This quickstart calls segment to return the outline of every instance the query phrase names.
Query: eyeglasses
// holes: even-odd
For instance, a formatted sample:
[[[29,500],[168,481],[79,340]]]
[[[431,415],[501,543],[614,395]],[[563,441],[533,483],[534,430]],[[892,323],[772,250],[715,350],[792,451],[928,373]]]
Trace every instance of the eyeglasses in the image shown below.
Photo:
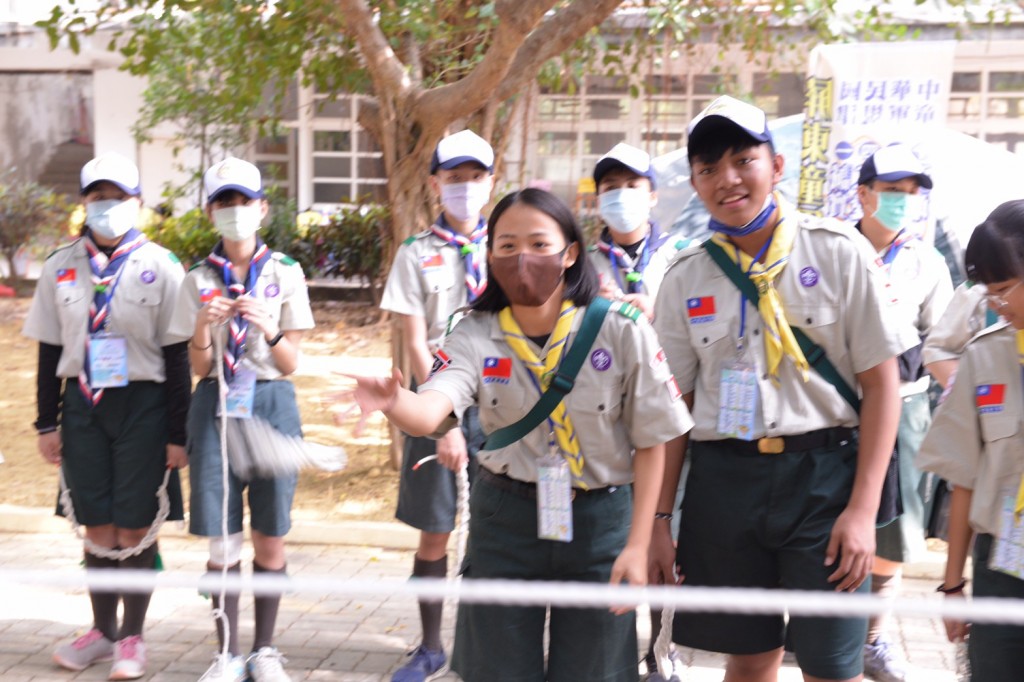
[[[1024,280],[1018,280],[1018,282],[1000,294],[990,293],[986,293],[985,297],[991,305],[997,308],[1007,307],[1009,304],[1007,299],[1012,292],[1024,283]]]

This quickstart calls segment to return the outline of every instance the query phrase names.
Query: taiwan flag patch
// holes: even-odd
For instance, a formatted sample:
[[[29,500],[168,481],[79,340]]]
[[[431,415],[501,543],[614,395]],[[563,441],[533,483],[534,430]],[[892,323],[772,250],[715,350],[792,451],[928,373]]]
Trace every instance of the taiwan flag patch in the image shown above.
[[[507,384],[510,382],[512,370],[512,362],[511,358],[504,357],[500,358],[496,357],[488,357],[484,359],[482,373],[483,384],[489,384],[494,383]]]
[[[716,311],[714,297],[710,296],[706,297],[687,298],[687,312],[690,322],[696,324],[710,322],[714,320]]]
[[[976,387],[976,406],[980,414],[997,413],[1003,411],[1003,407],[1006,384],[984,384]]]
[[[451,359],[443,350],[439,349],[435,354],[433,364],[428,378],[433,376],[449,367],[451,363]]]
[[[444,267],[444,261],[441,254],[439,253],[430,256],[424,256],[420,258],[420,267],[424,270]]]
[[[199,290],[200,298],[200,302],[205,304],[222,295],[221,289],[217,288],[202,288]]]
[[[65,287],[74,286],[76,282],[76,268],[61,268],[56,271],[56,284],[58,288]]]

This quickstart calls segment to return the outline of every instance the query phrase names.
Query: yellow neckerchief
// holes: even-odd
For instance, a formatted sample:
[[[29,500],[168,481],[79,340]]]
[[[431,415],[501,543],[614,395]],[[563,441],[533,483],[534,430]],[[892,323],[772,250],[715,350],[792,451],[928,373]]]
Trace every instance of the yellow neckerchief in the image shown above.
[[[759,294],[758,308],[766,329],[764,336],[768,374],[774,381],[778,382],[778,368],[784,355],[790,356],[803,376],[804,382],[808,380],[809,365],[798,343],[786,318],[781,298],[773,283],[786,266],[799,229],[797,221],[788,221],[783,214],[777,222],[762,264],[741,250],[722,233],[715,233],[712,238],[748,276],[757,287]],[[783,211],[780,203],[779,212]]]
[[[1024,509],[1024,476],[1022,476],[1020,484],[1018,488],[1014,509],[1018,522]],[[1024,330],[1016,331],[1016,341],[1019,363],[1022,369],[1022,376],[1024,376]]]
[[[577,309],[570,301],[563,301],[557,322],[546,347],[547,351],[542,359],[536,355],[526,337],[513,317],[510,307],[506,307],[499,312],[498,319],[505,341],[518,358],[530,369],[540,392],[546,390],[551,376],[557,367],[562,356]],[[559,402],[549,417],[559,447],[567,459],[574,479],[581,480],[584,462],[577,437],[563,400]]]

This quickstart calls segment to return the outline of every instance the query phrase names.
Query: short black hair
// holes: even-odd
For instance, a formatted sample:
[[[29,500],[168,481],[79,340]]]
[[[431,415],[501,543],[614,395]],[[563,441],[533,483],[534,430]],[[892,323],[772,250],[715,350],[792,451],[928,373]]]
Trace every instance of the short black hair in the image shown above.
[[[768,146],[774,156],[774,149],[772,141],[761,142],[733,122],[719,118],[710,118],[700,122],[698,129],[700,135],[692,135],[688,141],[687,154],[691,167],[695,160],[705,163],[717,163],[728,151],[740,152],[764,144]]]
[[[488,225],[487,252],[492,252],[495,227],[502,214],[513,205],[524,204],[540,211],[558,222],[567,246],[577,242],[579,252],[574,263],[566,269],[564,274],[565,286],[564,296],[578,306],[588,306],[598,294],[599,282],[597,273],[593,265],[588,259],[584,236],[569,207],[554,194],[537,188],[526,188],[509,194],[501,199],[490,214]],[[485,291],[471,305],[472,309],[485,312],[497,312],[509,306],[509,300],[495,278],[488,276]]]
[[[1012,200],[999,205],[972,233],[965,252],[965,263],[967,276],[971,281],[989,284],[1024,277],[1024,200]]]

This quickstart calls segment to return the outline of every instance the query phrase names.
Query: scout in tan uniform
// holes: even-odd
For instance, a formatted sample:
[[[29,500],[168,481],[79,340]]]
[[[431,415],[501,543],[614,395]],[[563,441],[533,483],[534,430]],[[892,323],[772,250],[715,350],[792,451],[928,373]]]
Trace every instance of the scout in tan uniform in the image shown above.
[[[207,212],[222,238],[208,258],[192,267],[182,287],[171,328],[177,333],[191,336],[189,355],[194,373],[200,378],[189,413],[190,497],[190,533],[211,538],[209,572],[239,571],[243,537],[243,493],[247,487],[254,556],[253,571],[257,574],[286,574],[285,537],[290,528],[290,511],[298,476],[294,475],[243,480],[231,469],[227,491],[223,491],[218,406],[218,376],[222,365],[229,390],[226,401],[228,418],[260,418],[287,436],[301,437],[301,425],[293,384],[283,378],[295,371],[303,331],[315,327],[302,268],[292,258],[271,250],[255,235],[268,209],[258,168],[238,158],[229,158],[209,168],[203,177],[208,199]],[[289,680],[282,668],[282,658],[272,641],[281,595],[257,595],[254,599],[255,634],[251,653],[243,659],[238,638],[238,594],[227,593],[222,604],[219,595],[213,595],[213,608],[222,610],[228,622],[226,631],[218,617],[217,628],[222,650],[227,634],[228,654],[218,653],[202,682],[240,682],[249,676],[257,682]],[[222,506],[225,493],[228,497],[227,539],[222,535]],[[223,348],[223,360],[215,357],[214,348]]]
[[[925,341],[922,352],[923,360],[926,369],[944,389],[952,382],[960,356],[971,338],[983,329],[997,323],[999,319],[998,314],[989,307],[985,296],[986,290],[984,286],[976,286],[969,280],[957,287],[944,313],[933,326]]]
[[[694,187],[711,214],[712,243],[683,251],[667,272],[656,303],[655,326],[683,395],[693,411],[692,454],[676,555],[667,521],[657,520],[652,547],[653,570],[672,581],[675,562],[688,585],[852,591],[864,589],[874,551],[875,523],[883,481],[896,435],[899,406],[896,355],[919,340],[897,338],[882,299],[882,280],[866,242],[839,222],[805,216],[783,203],[772,187],[782,176],[783,160],[774,151],[763,111],[725,96],[715,101],[690,124],[688,150]],[[787,636],[807,680],[860,680],[866,619],[781,617],[693,613],[676,613],[674,640],[684,645],[728,653],[727,680],[766,680],[776,678]],[[671,514],[686,442],[680,438],[667,446],[666,476],[659,503],[659,519]],[[822,375],[820,362],[812,366],[796,341],[796,327],[823,350],[837,371],[836,385]],[[858,386],[863,396],[859,414],[838,391],[839,385]],[[758,305],[737,288],[745,274],[752,282]],[[726,262],[736,271],[736,283],[726,273]]]
[[[480,471],[472,493],[466,577],[644,583],[647,575],[647,547],[662,470],[663,443],[685,432],[692,425],[650,326],[637,308],[618,302],[604,318],[571,390],[540,424],[503,448],[480,452]],[[400,376],[384,379],[360,378],[356,398],[365,413],[378,409],[405,431],[421,435],[446,430],[471,404],[479,405],[481,425],[495,439],[497,430],[518,423],[531,409],[572,348],[587,309],[596,299],[598,284],[570,210],[554,196],[535,188],[505,196],[491,215],[488,259],[491,275],[486,291],[448,338],[431,378],[416,394],[400,389]],[[546,608],[460,604],[452,666],[467,682],[537,680],[559,682],[637,680],[635,618],[622,610],[550,608],[550,652],[543,651]]]
[[[952,598],[962,597],[967,583],[963,573],[972,537],[976,536],[973,553],[973,596],[1024,599],[1024,554],[1020,537],[1019,515],[1024,509],[1024,382],[1024,294],[1021,286],[1024,276],[1024,201],[1018,200],[999,205],[973,233],[965,254],[968,278],[986,286],[988,302],[1010,323],[987,327],[967,345],[951,389],[939,408],[919,453],[919,466],[937,474],[954,485],[950,507],[948,552],[944,583],[937,589]],[[973,682],[1001,682],[1019,679],[1024,668],[1024,627],[1014,624],[945,622],[949,641],[960,641],[969,633],[968,643]]]
[[[926,501],[932,497],[934,484],[915,464],[916,454],[931,420],[928,391],[929,379],[923,369],[922,346],[952,297],[952,283],[945,260],[934,248],[922,242],[910,222],[921,213],[921,189],[931,189],[933,184],[911,146],[894,144],[879,149],[864,161],[859,174],[857,194],[864,216],[855,225],[875,250],[894,302],[895,319],[911,326],[922,342],[899,356],[901,411],[897,442],[900,489],[903,513],[895,520],[879,528],[876,534],[876,556],[872,567],[871,592],[880,596],[893,597],[898,594],[903,564],[923,555],[925,551]],[[871,616],[864,651],[865,673],[878,682],[904,682],[912,672],[889,638],[887,614]]]
[[[171,519],[182,519],[182,502],[176,468],[185,466],[185,424],[190,388],[185,335],[177,335],[168,328],[176,296],[185,273],[175,255],[146,239],[135,227],[141,205],[139,171],[128,158],[107,153],[87,163],[81,171],[81,185],[87,220],[81,238],[51,254],[43,268],[23,332],[40,343],[37,381],[39,450],[47,461],[59,465],[70,492],[75,517],[86,529],[85,567],[151,569],[158,564],[158,545],[143,542],[158,512],[156,495],[168,467],[172,468],[167,488]],[[80,671],[96,662],[114,660],[109,679],[134,679],[145,675],[146,654],[141,635],[151,593],[118,594],[89,589],[95,625],[87,634],[57,649],[53,659],[64,668]],[[127,548],[142,548],[132,556],[117,558]],[[118,601],[123,601],[123,621],[118,628]]]
[[[456,311],[477,299],[486,285],[487,270],[484,245],[487,235],[486,219],[480,213],[489,200],[493,185],[493,151],[487,142],[468,129],[440,140],[431,163],[430,188],[442,204],[442,212],[431,228],[406,240],[396,253],[380,307],[401,317],[405,350],[412,361],[412,387],[426,381],[435,355]],[[414,558],[413,577],[444,578],[447,573],[447,544],[454,526],[457,493],[454,474],[433,460],[416,466],[421,460],[436,454],[467,463],[471,481],[477,464],[473,456],[484,441],[475,408],[467,411],[459,428],[451,430],[440,439],[405,437],[396,518],[420,531],[420,542]],[[447,662],[441,640],[442,601],[420,600],[422,642],[409,655],[409,661],[394,674],[391,682],[423,682]]]
[[[613,299],[621,299],[641,309],[652,320],[654,301],[668,264],[678,251],[686,247],[691,240],[664,234],[650,218],[650,212],[657,202],[656,181],[649,154],[625,143],[618,143],[596,163],[593,175],[598,196],[599,212],[605,224],[598,243],[590,248],[601,283],[601,295]]]

